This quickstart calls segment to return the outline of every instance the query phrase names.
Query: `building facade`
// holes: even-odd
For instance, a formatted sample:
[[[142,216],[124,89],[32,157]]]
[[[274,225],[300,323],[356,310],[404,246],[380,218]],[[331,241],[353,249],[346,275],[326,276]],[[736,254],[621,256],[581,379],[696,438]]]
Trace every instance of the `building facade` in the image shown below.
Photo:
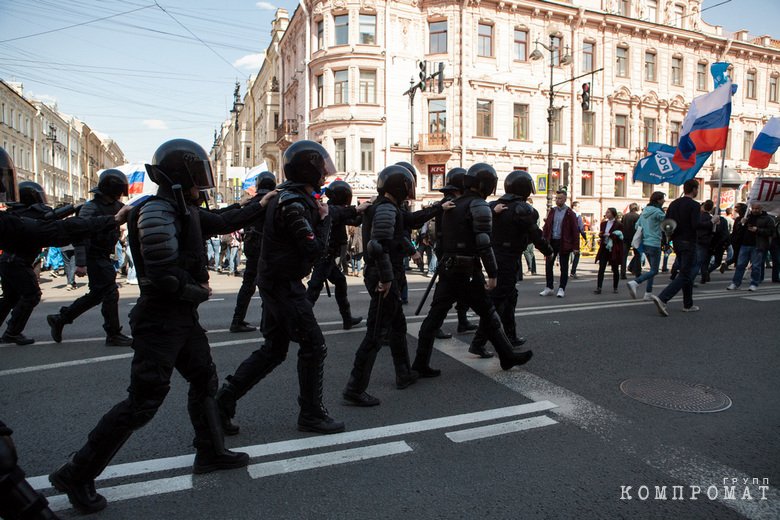
[[[414,0],[309,0],[299,4],[279,44],[280,111],[279,152],[296,139],[318,140],[331,152],[340,177],[351,182],[359,194],[373,192],[375,173],[387,164],[409,159],[414,146],[414,164],[420,173],[418,197],[434,198],[447,170],[481,161],[492,163],[502,177],[518,167],[544,177],[547,173],[549,137],[552,133],[553,171],[550,188],[566,186],[573,199],[580,201],[583,214],[597,221],[607,206],[622,210],[632,201],[643,201],[657,188],[677,197],[680,188],[632,183],[632,170],[651,140],[676,145],[690,100],[713,89],[709,66],[723,60],[732,64],[731,77],[739,86],[734,101],[726,164],[748,182],[757,172],[747,166],[750,147],[766,121],[779,113],[778,86],[780,71],[780,42],[768,36],[753,37],[746,31],[728,33],[701,20],[699,0],[581,0],[573,2],[465,0],[461,2]],[[429,74],[440,61],[444,64],[443,92],[431,84],[424,92],[415,89],[414,106],[410,107],[409,86],[419,82],[419,62],[427,62]],[[716,151],[697,177],[704,182],[720,169],[721,153]],[[548,125],[550,83],[555,83],[552,125]],[[582,83],[589,83],[590,107],[582,109]],[[776,161],[764,173],[780,174]],[[705,185],[701,197],[712,197],[711,188]],[[538,47],[542,59],[531,59]]]
[[[6,83],[0,79],[0,142],[13,159],[19,181],[35,181],[44,188],[50,205],[55,206],[66,203],[81,203],[89,198],[89,189],[97,184],[97,171],[117,166],[126,163],[124,155],[118,144],[107,136],[97,134],[84,123],[72,116],[60,113],[56,106],[25,97],[22,85],[17,83]]]

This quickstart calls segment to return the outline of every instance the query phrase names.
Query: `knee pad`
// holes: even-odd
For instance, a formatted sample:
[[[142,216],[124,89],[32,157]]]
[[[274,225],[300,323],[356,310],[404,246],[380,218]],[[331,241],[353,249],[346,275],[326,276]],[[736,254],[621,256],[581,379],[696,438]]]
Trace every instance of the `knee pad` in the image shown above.
[[[318,345],[302,345],[299,351],[298,356],[301,361],[314,361],[319,362],[324,361],[327,355],[327,347],[323,344]]]

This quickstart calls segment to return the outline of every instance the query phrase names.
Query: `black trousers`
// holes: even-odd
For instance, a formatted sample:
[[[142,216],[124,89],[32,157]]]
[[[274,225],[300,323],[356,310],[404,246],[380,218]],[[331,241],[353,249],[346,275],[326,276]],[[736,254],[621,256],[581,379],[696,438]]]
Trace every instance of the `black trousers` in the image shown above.
[[[515,311],[518,297],[517,284],[521,265],[520,261],[521,253],[516,255],[496,252],[496,258],[498,270],[496,286],[488,295],[500,318],[506,335],[511,339],[516,337]],[[480,319],[480,325],[471,344],[484,346],[487,342],[488,332],[484,327],[485,321]]]
[[[322,259],[315,264],[308,286],[306,293],[307,299],[313,304],[317,302],[324,285],[326,279],[333,285],[335,298],[342,316],[351,316],[351,312],[347,294],[347,283],[345,275],[339,268],[333,258],[328,257]]]
[[[408,368],[410,364],[407,343],[407,325],[402,306],[400,281],[403,277],[403,273],[397,273],[388,294],[385,296],[376,292],[376,287],[380,280],[378,269],[370,267],[365,270],[364,281],[371,298],[369,306],[367,321],[367,332],[357,350],[348,386],[352,391],[362,392],[367,388],[375,358],[384,343],[389,343],[391,353],[395,366]]]
[[[606,252],[598,258],[599,267],[597,277],[597,288],[601,290],[604,279],[607,265],[611,265],[613,277],[613,288],[614,290],[618,289],[620,278],[620,265],[616,264],[609,264],[609,252]]]
[[[320,405],[323,377],[322,368],[327,351],[323,334],[314,316],[312,303],[306,298],[306,291],[300,280],[277,279],[271,280],[261,279],[259,285],[263,306],[262,329],[264,344],[241,363],[233,375],[226,378],[235,388],[238,399],[244,395],[255,385],[286,359],[291,340],[299,344],[298,367],[300,393],[299,402],[303,409],[317,409]]]
[[[569,267],[569,259],[571,252],[560,252],[561,244],[561,239],[552,239],[550,244],[553,249],[554,253],[546,258],[545,268],[546,274],[546,287],[552,289],[554,288],[554,266],[556,258],[559,256],[559,261],[561,273],[559,285],[560,288],[565,290],[568,281]]]
[[[134,356],[132,361],[128,397],[105,414],[89,435],[87,443],[75,455],[74,462],[85,468],[86,477],[96,478],[133,431],[139,429],[151,420],[163,402],[170,389],[170,381],[174,368],[189,382],[188,405],[189,416],[195,432],[194,446],[199,447],[212,443],[208,423],[203,412],[203,402],[216,394],[218,381],[207,338],[204,329],[199,325],[196,311],[189,305],[173,302],[166,305],[149,301],[142,296],[130,314],[130,323],[133,339]]]
[[[4,322],[7,316],[11,314],[5,334],[15,336],[22,333],[34,309],[41,300],[41,293],[36,275],[32,267],[26,265],[19,260],[9,261],[0,261],[0,278],[2,282],[3,295],[0,299],[0,326]]]
[[[69,306],[60,308],[60,314],[66,324],[70,324],[81,315],[101,303],[101,311],[104,321],[103,328],[109,336],[120,333],[121,327],[119,320],[118,307],[119,295],[116,280],[116,271],[112,261],[107,257],[87,257],[87,272],[89,281],[87,294],[77,299]]]
[[[237,294],[236,305],[232,321],[234,323],[240,323],[245,320],[249,305],[257,287],[257,278],[259,259],[259,255],[252,254],[246,256],[246,265],[242,280],[242,284]]]

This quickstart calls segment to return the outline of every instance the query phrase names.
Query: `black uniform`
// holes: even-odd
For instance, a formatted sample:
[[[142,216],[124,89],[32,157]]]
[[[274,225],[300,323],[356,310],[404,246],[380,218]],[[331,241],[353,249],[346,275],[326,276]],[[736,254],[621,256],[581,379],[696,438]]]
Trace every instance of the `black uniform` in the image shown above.
[[[491,241],[497,264],[497,276],[496,287],[488,294],[500,318],[507,337],[513,345],[523,344],[524,340],[517,337],[515,318],[514,314],[518,295],[516,286],[520,271],[520,257],[530,242],[545,255],[552,254],[548,242],[542,237],[542,233],[537,224],[539,216],[536,210],[519,195],[509,193],[489,204],[492,210],[499,204],[505,205],[506,209],[500,213],[493,213],[493,229]],[[469,352],[485,357],[489,357],[485,351],[485,345],[488,339],[488,331],[482,328],[483,320],[470,346]]]
[[[37,221],[32,219],[11,214],[6,211],[0,211],[0,249],[12,247],[21,242],[37,243],[41,247],[48,245],[57,246],[67,245],[76,240],[117,227],[116,222],[113,216],[104,216],[87,218],[77,217],[71,217],[61,221]]]
[[[242,284],[237,294],[236,305],[230,328],[232,332],[250,332],[257,329],[248,325],[245,320],[249,305],[257,287],[257,277],[260,255],[264,217],[264,213],[245,227],[243,252],[246,258],[246,265],[243,275]],[[255,201],[261,200],[271,190],[264,190],[259,192],[250,200]]]
[[[7,328],[0,341],[5,342],[12,342],[22,345],[31,344],[35,340],[25,337],[22,333],[32,312],[41,300],[41,293],[37,276],[33,268],[34,263],[42,248],[38,244],[26,240],[6,247],[0,257],[0,278],[2,282],[3,295],[0,299],[0,324],[2,324],[10,312],[11,316]],[[37,220],[42,220],[53,211],[50,207],[40,203],[28,206],[18,205],[11,206],[8,211],[12,214]]]
[[[364,214],[362,230],[363,243],[367,244],[365,254],[364,283],[371,297],[367,321],[367,332],[356,353],[353,368],[343,397],[348,401],[362,406],[379,405],[379,400],[365,393],[369,383],[373,366],[379,350],[385,342],[389,344],[396,372],[396,384],[399,389],[406,388],[418,378],[417,374],[411,371],[406,337],[407,327],[402,305],[401,289],[405,280],[404,257],[414,253],[414,247],[408,238],[404,222],[405,213],[395,203],[380,195]],[[375,292],[379,281],[384,283],[393,282],[387,295]]]
[[[514,353],[501,325],[501,321],[485,290],[485,281],[480,265],[480,259],[490,279],[498,276],[498,269],[490,242],[492,211],[483,197],[473,190],[468,190],[455,201],[455,208],[444,213],[442,220],[443,235],[442,240],[442,259],[440,263],[440,277],[435,289],[430,311],[420,327],[416,357],[412,367],[423,377],[436,377],[441,372],[430,367],[435,332],[441,326],[450,308],[459,298],[463,298],[480,317],[480,327],[489,331],[488,338],[495,346],[500,358],[502,368],[507,369],[530,360],[530,352],[519,354]]]
[[[315,265],[305,294],[311,303],[315,304],[321,293],[324,284],[327,279],[334,287],[335,298],[346,330],[361,322],[363,318],[353,318],[347,294],[347,283],[345,275],[340,269],[338,265],[342,249],[347,245],[348,241],[346,230],[346,225],[360,226],[360,219],[354,206],[343,206],[329,203],[329,215],[331,223],[331,227],[326,255],[319,259]]]
[[[316,199],[299,183],[289,183],[278,186],[281,190],[278,196],[270,202],[264,223],[258,284],[263,302],[262,332],[266,342],[243,362],[220,390],[218,398],[226,433],[238,433],[238,426],[228,420],[235,415],[236,401],[286,359],[290,341],[299,342],[298,365],[300,413],[297,426],[301,430],[322,433],[333,433],[345,430],[343,423],[332,421],[322,403],[323,366],[327,351],[324,338],[313,312],[312,303],[307,298],[302,279],[310,273],[314,264],[326,251],[331,218],[320,219]]]
[[[83,313],[100,304],[104,322],[103,327],[106,333],[106,345],[130,346],[130,338],[122,334],[118,310],[119,293],[116,281],[116,271],[112,259],[119,236],[119,230],[115,227],[95,234],[88,239],[75,244],[77,266],[86,266],[89,282],[87,294],[77,299],[69,306],[62,307],[58,314],[46,316],[51,327],[53,340],[61,342],[63,326],[71,323]],[[121,202],[98,192],[92,200],[85,203],[80,213],[81,217],[113,216],[124,206]]]
[[[191,205],[181,208],[170,198],[152,197],[132,212],[128,220],[129,241],[139,280],[140,296],[130,315],[134,354],[127,398],[104,415],[89,435],[87,443],[74,455],[73,460],[49,477],[57,489],[68,492],[74,506],[83,511],[90,511],[71,496],[73,482],[90,484],[101,473],[133,432],[147,424],[155,415],[170,389],[170,378],[175,368],[190,384],[187,409],[195,432],[193,444],[197,451],[193,472],[202,473],[246,465],[248,458],[245,454],[229,452],[224,447],[215,397],[218,380],[205,331],[200,325],[197,306],[209,298],[207,260],[202,234],[227,233],[239,228],[249,219],[256,217],[263,209],[257,204],[219,214],[203,211]]]

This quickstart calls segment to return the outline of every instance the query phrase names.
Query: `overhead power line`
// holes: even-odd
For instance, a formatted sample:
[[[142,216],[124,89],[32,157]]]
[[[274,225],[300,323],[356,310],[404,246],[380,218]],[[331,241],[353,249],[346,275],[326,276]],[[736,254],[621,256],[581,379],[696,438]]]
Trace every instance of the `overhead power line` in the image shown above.
[[[153,4],[104,17],[98,18],[75,24],[59,28],[23,36],[2,40],[0,40],[0,43],[5,43],[19,40],[52,33],[60,31],[101,21],[109,19],[154,7],[155,5]]]

